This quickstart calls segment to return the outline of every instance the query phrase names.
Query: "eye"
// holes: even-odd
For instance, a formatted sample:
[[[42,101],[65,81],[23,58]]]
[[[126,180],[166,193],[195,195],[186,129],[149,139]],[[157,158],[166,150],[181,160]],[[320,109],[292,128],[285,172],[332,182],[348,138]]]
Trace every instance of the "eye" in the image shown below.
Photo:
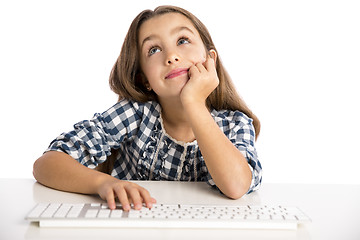
[[[152,46],[148,52],[148,56],[151,56],[156,53],[161,51],[162,50],[158,47],[154,46],[153,48]]]
[[[180,45],[190,43],[189,39],[185,37],[181,37],[178,41],[177,44]]]

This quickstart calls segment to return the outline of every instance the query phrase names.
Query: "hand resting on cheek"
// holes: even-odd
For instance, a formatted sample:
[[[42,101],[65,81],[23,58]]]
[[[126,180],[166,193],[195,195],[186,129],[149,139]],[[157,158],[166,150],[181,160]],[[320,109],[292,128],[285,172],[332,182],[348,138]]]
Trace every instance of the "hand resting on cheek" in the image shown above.
[[[219,84],[219,80],[216,69],[215,60],[216,54],[214,50],[211,50],[210,54],[206,58],[206,60],[202,63],[197,63],[191,66],[188,73],[189,79],[187,83],[183,88],[180,95],[181,100],[183,105],[192,104],[198,104],[196,103],[204,104],[207,98],[211,93]]]

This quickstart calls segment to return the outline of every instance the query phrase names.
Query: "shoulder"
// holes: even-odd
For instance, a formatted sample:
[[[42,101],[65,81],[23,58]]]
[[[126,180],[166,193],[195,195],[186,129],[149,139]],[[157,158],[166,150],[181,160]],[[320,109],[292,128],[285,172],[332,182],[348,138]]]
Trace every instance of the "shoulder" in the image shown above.
[[[211,113],[215,121],[222,130],[230,139],[232,138],[241,139],[245,138],[254,141],[255,137],[255,130],[253,124],[253,120],[244,113],[240,111],[220,110],[219,111],[213,110]]]
[[[160,104],[155,101],[142,102],[138,102],[126,99],[122,99],[102,114],[106,117],[113,118],[120,116],[127,117],[125,118],[130,118],[135,116],[140,117],[144,115],[156,115],[156,116],[160,115]]]
[[[252,125],[253,120],[241,111],[222,110],[216,111],[218,110],[212,110],[211,114],[218,125],[239,125],[243,126],[244,125]]]

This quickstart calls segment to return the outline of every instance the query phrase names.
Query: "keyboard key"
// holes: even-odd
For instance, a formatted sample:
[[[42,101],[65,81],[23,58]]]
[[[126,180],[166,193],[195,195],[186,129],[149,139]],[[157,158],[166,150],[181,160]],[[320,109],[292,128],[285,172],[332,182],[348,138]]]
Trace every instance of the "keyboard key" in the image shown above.
[[[97,215],[99,210],[97,209],[90,209],[86,212],[85,217],[86,218],[96,218]]]
[[[71,207],[71,205],[69,204],[62,204],[57,210],[55,214],[54,213],[54,218],[65,218]]]
[[[123,212],[123,210],[117,209],[113,210],[112,209],[110,216],[110,218],[122,218]]]
[[[271,220],[271,219],[270,215],[266,214],[262,214],[260,215],[259,216],[259,220]]]
[[[49,218],[53,217],[53,216],[57,210],[60,206],[61,205],[57,203],[53,203],[49,205],[46,210],[42,213],[41,217],[45,218]]]
[[[258,219],[258,215],[254,214],[248,214],[250,215],[246,215],[245,219],[248,220],[257,220]]]
[[[102,203],[101,206],[101,208],[105,209],[109,208],[107,203]]]
[[[130,210],[128,214],[128,218],[140,218],[140,211],[136,210]]]
[[[79,216],[84,206],[84,204],[73,204],[70,210],[67,215],[67,218],[75,218]]]
[[[286,219],[284,220],[291,220],[295,221],[298,219],[293,215],[287,215],[283,217]]]
[[[278,214],[273,214],[275,215],[271,215],[271,219],[274,220],[284,220],[284,217],[282,215]]]
[[[97,217],[100,218],[108,218],[110,214],[110,210],[108,209],[101,209],[98,213]]]
[[[40,216],[45,210],[49,205],[50,204],[41,203],[37,205],[36,206],[30,213],[29,212],[28,218],[36,218],[40,217]]]

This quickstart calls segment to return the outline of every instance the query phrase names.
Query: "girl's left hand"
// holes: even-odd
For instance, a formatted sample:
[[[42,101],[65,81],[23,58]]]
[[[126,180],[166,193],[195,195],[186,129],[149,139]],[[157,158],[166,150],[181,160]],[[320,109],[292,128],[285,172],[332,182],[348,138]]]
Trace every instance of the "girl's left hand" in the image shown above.
[[[204,63],[198,63],[190,67],[189,72],[189,78],[190,78],[186,84],[183,88],[180,95],[181,101],[184,106],[189,105],[197,104],[198,103],[205,104],[207,98],[211,93],[218,85],[219,81],[216,70],[215,61],[209,54],[206,60]]]

